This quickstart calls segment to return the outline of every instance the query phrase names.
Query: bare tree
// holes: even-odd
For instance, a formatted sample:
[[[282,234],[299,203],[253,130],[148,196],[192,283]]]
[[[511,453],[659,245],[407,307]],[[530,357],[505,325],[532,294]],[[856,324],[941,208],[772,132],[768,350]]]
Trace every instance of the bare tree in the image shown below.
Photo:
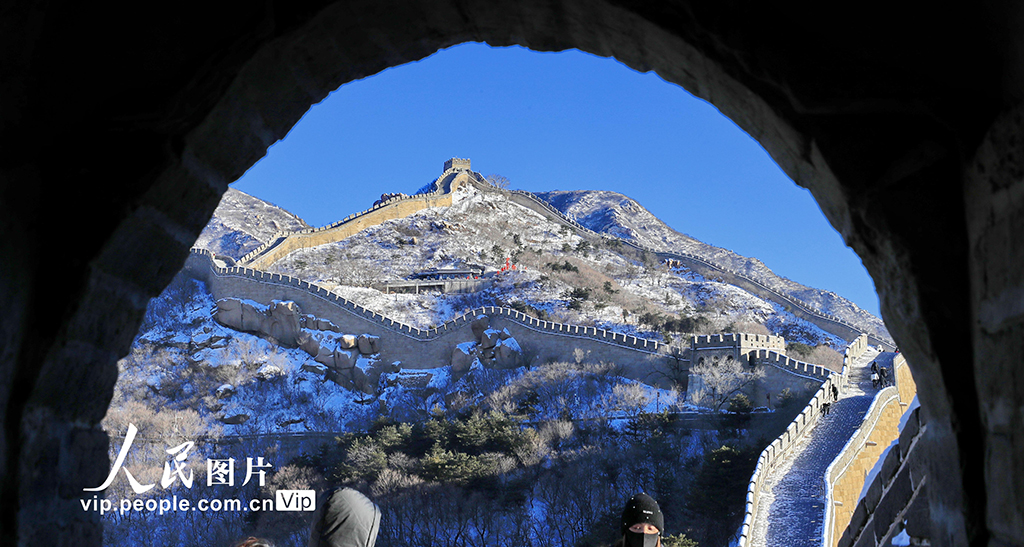
[[[627,383],[617,384],[613,387],[611,406],[623,412],[630,417],[636,417],[650,401],[642,385],[637,382],[631,382]]]
[[[492,174],[487,176],[485,180],[492,186],[502,189],[508,189],[510,185],[510,180],[506,177],[502,175],[496,174]]]
[[[732,358],[723,360],[703,359],[691,368],[691,381],[694,385],[690,390],[694,403],[718,411],[733,397],[764,376],[763,368],[752,368],[746,367],[738,360]]]

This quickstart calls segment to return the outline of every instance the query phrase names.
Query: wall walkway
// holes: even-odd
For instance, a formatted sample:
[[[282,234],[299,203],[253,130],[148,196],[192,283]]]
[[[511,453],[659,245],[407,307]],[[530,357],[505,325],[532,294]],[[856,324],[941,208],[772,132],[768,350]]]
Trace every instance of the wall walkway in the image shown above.
[[[826,547],[835,547],[853,518],[867,476],[882,454],[901,434],[899,427],[901,417],[916,395],[916,387],[905,360],[901,354],[886,353],[877,359],[878,363],[894,371],[895,385],[882,389],[876,397],[864,421],[829,467],[826,474],[827,502],[822,544]]]
[[[821,416],[802,438],[792,444],[788,453],[770,466],[762,483],[747,545],[759,547],[820,547],[826,498],[823,479],[826,470],[848,441],[851,432],[857,428],[871,404],[875,391],[871,386],[868,367],[877,352],[870,350],[861,355],[850,370],[847,389],[843,390],[838,401],[833,403],[830,412]],[[831,400],[831,394],[826,394],[826,399]]]

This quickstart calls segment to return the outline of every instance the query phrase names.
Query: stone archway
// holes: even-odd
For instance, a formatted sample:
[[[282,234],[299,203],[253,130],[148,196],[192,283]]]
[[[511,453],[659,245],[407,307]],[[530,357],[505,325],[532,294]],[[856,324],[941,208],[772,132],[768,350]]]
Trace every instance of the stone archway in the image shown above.
[[[1022,224],[1018,102],[1022,97],[1021,18],[1012,3],[986,2],[963,12],[878,14],[862,7],[841,20],[795,8],[672,1],[638,5],[600,0],[559,0],[548,3],[470,0],[353,1],[299,8],[269,3],[246,9],[221,7],[192,12],[176,3],[174,15],[123,25],[123,15],[57,1],[42,8],[18,1],[1,16],[11,48],[5,48],[3,134],[0,240],[0,364],[4,417],[0,524],[7,544],[99,544],[96,518],[77,506],[81,487],[100,483],[106,473],[106,436],[95,427],[105,411],[116,375],[114,363],[131,341],[147,301],[169,282],[230,181],[240,176],[316,102],[343,83],[469,40],[545,51],[574,48],[615,58],[638,70],[650,70],[708,100],[761,143],[795,182],[810,189],[832,223],[861,257],[878,286],[885,320],[913,367],[928,418],[930,495],[936,545],[985,544],[990,537],[1015,545],[1024,534],[1024,418],[1012,412],[1024,398],[1006,378],[1019,374],[1024,254],[1011,236]],[[46,256],[53,241],[73,238],[56,267]],[[67,93],[67,81],[78,83],[78,94]]]

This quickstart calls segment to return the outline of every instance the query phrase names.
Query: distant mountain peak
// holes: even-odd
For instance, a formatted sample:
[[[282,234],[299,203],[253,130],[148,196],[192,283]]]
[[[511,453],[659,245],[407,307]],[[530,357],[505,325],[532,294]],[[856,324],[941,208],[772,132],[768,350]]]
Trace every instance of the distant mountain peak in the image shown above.
[[[237,259],[266,242],[278,232],[302,230],[311,227],[298,216],[282,208],[233,188],[229,188],[222,198],[211,219],[196,241],[195,246],[206,249],[216,254]]]
[[[622,194],[610,191],[577,190],[544,192],[534,194],[566,215],[592,230],[621,238],[660,251],[693,254],[724,268],[740,273],[769,287],[806,303],[824,313],[839,317],[871,333],[891,338],[882,320],[833,292],[806,286],[776,274],[758,259],[742,256],[730,250],[707,244],[674,230],[634,200]]]

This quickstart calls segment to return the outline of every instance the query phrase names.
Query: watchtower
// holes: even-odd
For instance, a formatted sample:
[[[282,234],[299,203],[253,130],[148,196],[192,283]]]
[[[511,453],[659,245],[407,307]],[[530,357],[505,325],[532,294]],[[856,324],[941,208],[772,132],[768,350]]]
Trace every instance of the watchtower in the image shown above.
[[[444,162],[444,172],[446,172],[453,169],[458,170],[464,170],[468,171],[471,170],[471,160],[467,158],[454,158],[454,157]]]
[[[785,338],[778,336],[737,333],[729,334],[699,335],[692,338],[691,345],[691,357],[693,364],[708,359],[713,361],[734,359],[739,360],[745,356],[749,361],[751,353],[760,350],[774,351],[785,355]]]

